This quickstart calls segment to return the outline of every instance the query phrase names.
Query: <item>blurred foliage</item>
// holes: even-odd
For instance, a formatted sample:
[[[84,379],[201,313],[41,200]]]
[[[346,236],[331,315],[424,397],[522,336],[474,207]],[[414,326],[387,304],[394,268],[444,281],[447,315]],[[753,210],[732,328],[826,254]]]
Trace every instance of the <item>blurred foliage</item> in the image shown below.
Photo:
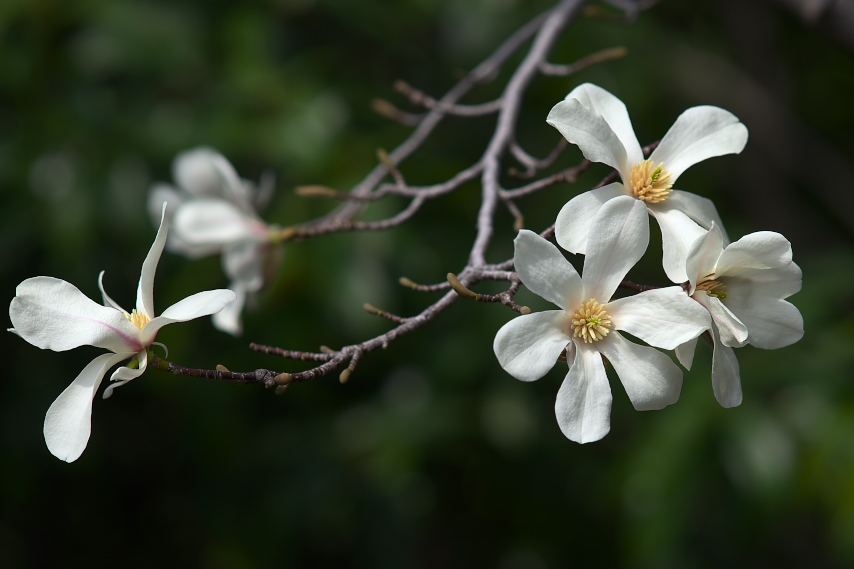
[[[554,421],[553,402],[562,374],[559,368],[535,384],[521,384],[500,370],[491,352],[493,334],[512,314],[503,307],[460,303],[432,325],[364,358],[346,387],[331,378],[292,387],[283,398],[258,389],[151,372],[94,405],[92,439],[82,458],[70,466],[49,456],[40,433],[45,410],[97,351],[84,348],[61,354],[40,351],[8,333],[0,341],[5,366],[0,398],[2,469],[0,492],[0,566],[17,567],[151,567],[169,563],[212,569],[270,567],[675,567],[850,567],[854,561],[854,392],[854,303],[847,287],[854,278],[851,202],[853,56],[769,4],[739,0],[697,3],[670,0],[629,23],[604,4],[568,28],[552,60],[565,63],[607,47],[626,46],[630,56],[565,79],[542,78],[532,86],[520,119],[519,139],[533,153],[546,154],[559,136],[543,121],[549,109],[580,81],[598,82],[626,101],[642,143],[659,139],[682,109],[715,103],[735,112],[752,132],[744,154],[708,160],[679,178],[681,187],[714,198],[733,237],[759,230],[777,230],[789,238],[804,272],[804,290],[792,299],[805,315],[806,336],[799,344],[779,351],[738,350],[746,398],[741,408],[722,410],[711,395],[709,349],[700,349],[678,405],[653,413],[635,413],[615,378],[611,435],[583,447],[565,440]],[[525,21],[550,5],[546,0],[256,0],[251,2],[134,0],[7,0],[0,5],[0,271],[4,298],[26,277],[42,274],[63,278],[97,299],[96,274],[106,268],[106,287],[121,304],[131,305],[139,268],[155,232],[145,209],[146,190],[154,180],[169,180],[172,156],[200,143],[220,149],[248,179],[273,169],[279,193],[265,217],[280,224],[295,223],[328,211],[331,204],[295,197],[292,187],[312,182],[349,189],[373,166],[376,147],[393,148],[409,131],[370,112],[370,100],[380,96],[408,109],[390,85],[398,78],[438,96]],[[207,319],[165,329],[160,336],[176,362],[190,366],[247,369],[293,366],[246,349],[249,340],[306,350],[358,342],[389,327],[360,309],[364,301],[401,314],[414,314],[434,298],[397,287],[398,276],[436,283],[466,262],[480,190],[473,184],[429,206],[409,225],[387,233],[333,236],[287,247],[279,275],[246,318],[246,337],[236,340],[213,330]],[[478,158],[494,123],[483,119],[450,119],[403,169],[411,183],[439,182]],[[168,254],[161,262],[156,289],[159,310],[188,294],[227,284],[215,257],[191,262]],[[533,230],[549,226],[561,204],[608,173],[598,165],[574,187],[555,188],[520,203]],[[511,255],[512,219],[501,213],[491,261]],[[472,94],[472,103],[496,96],[512,65],[493,83]],[[403,204],[390,199],[367,212],[372,218],[395,213]],[[664,277],[651,261],[636,280],[658,282]],[[560,165],[581,157],[573,148]]]

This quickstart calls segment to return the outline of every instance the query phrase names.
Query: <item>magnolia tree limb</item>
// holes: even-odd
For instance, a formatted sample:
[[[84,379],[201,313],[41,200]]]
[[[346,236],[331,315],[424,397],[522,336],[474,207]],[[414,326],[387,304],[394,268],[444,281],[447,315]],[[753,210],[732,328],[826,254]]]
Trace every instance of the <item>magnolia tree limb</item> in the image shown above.
[[[232,372],[220,365],[214,370],[186,368],[156,357],[155,367],[175,374],[265,385],[281,393],[287,385],[322,377],[343,368],[339,379],[346,383],[363,354],[387,347],[396,339],[429,323],[461,298],[504,305],[521,314],[531,312],[513,300],[522,282],[513,270],[513,259],[496,264],[486,263],[487,252],[494,233],[494,220],[498,204],[504,202],[520,223],[522,214],[513,200],[562,182],[573,182],[591,163],[585,160],[576,166],[511,189],[502,188],[499,180],[505,158],[513,158],[526,169],[521,176],[529,179],[555,162],[567,144],[562,139],[550,154],[541,160],[531,156],[516,143],[516,124],[524,96],[534,79],[540,75],[565,76],[596,63],[623,56],[626,50],[618,48],[603,51],[566,66],[548,63],[549,54],[564,28],[578,15],[586,0],[562,0],[551,10],[528,23],[508,39],[488,58],[460,81],[441,98],[435,99],[403,83],[397,86],[412,102],[428,109],[423,116],[405,115],[418,125],[406,141],[389,153],[380,152],[378,165],[349,193],[318,186],[303,187],[297,191],[304,196],[320,196],[343,200],[343,204],[329,215],[295,228],[288,228],[286,239],[300,240],[334,232],[379,230],[397,226],[411,219],[426,201],[445,195],[479,177],[481,185],[481,202],[476,221],[476,233],[466,266],[456,274],[449,274],[446,282],[423,286],[404,278],[401,285],[422,292],[443,292],[442,296],[415,316],[405,317],[392,314],[370,305],[365,305],[366,310],[396,323],[395,327],[373,338],[335,350],[325,348],[318,352],[295,351],[253,343],[249,346],[257,352],[299,361],[316,362],[316,366],[305,371],[290,373],[261,369],[250,372]],[[421,146],[446,115],[475,116],[496,112],[495,130],[481,158],[448,180],[429,186],[409,186],[398,166]],[[531,48],[512,74],[501,96],[494,101],[475,105],[462,105],[458,102],[477,85],[495,76],[500,66],[533,37]],[[410,204],[399,213],[385,220],[366,222],[353,219],[363,211],[367,203],[387,195],[399,195],[413,198]],[[505,281],[511,284],[507,290],[495,295],[478,294],[470,289],[485,280]],[[550,227],[541,234],[546,237],[553,235],[554,228]],[[389,107],[383,107],[384,115],[393,115]],[[394,183],[381,183],[388,174]]]

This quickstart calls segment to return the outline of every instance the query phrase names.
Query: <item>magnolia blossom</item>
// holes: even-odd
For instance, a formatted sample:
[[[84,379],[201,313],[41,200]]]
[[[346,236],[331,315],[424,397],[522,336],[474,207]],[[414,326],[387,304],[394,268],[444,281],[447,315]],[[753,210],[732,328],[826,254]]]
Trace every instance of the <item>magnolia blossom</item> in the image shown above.
[[[622,180],[576,196],[561,209],[556,222],[556,240],[564,248],[574,253],[585,253],[590,230],[603,204],[617,196],[630,195],[643,202],[652,216],[657,220],[662,232],[664,270],[670,279],[680,283],[686,281],[684,262],[688,247],[714,222],[718,227],[722,226],[717,210],[711,201],[691,193],[671,189],[678,177],[690,166],[713,156],[742,152],[747,140],[747,129],[732,113],[714,106],[701,106],[690,108],[680,115],[649,158],[645,160],[625,106],[622,101],[600,87],[590,84],[582,84],[569,93],[548,115],[547,122],[559,130],[568,141],[579,146],[586,159],[610,165],[617,170]]]
[[[784,300],[801,289],[802,271],[792,260],[791,244],[782,235],[772,232],[758,232],[747,235],[726,247],[721,229],[714,224],[710,230],[693,244],[687,257],[686,268],[689,279],[688,293],[709,311],[713,324],[714,351],[712,369],[712,380],[715,397],[724,408],[738,406],[742,400],[739,367],[733,348],[747,344],[766,349],[781,348],[797,342],[803,335],[803,319],[797,308]],[[696,344],[694,339],[676,349],[676,353],[681,363],[690,369]]]
[[[107,295],[102,284],[104,272],[99,275],[99,285],[104,301],[104,307],[91,300],[72,284],[52,277],[41,276],[27,279],[18,286],[10,307],[10,317],[14,327],[10,330],[38,348],[64,351],[84,345],[97,346],[111,351],[93,359],[52,404],[47,413],[44,425],[45,440],[51,453],[68,463],[76,460],[87,446],[91,428],[91,414],[93,397],[107,371],[119,362],[131,359],[131,365],[118,368],[110,378],[117,382],[108,387],[104,394],[105,399],[111,394],[113,388],[134,379],[145,371],[148,361],[148,348],[153,345],[158,331],[167,324],[186,321],[218,312],[236,297],[231,290],[206,291],[190,296],[166,309],[159,317],[155,315],[153,304],[153,282],[155,271],[167,238],[168,226],[164,206],[160,226],[153,244],[143,264],[137,294],[136,308],[128,313]]]
[[[678,286],[652,290],[617,300],[610,299],[628,271],[642,256],[648,245],[649,231],[644,204],[627,196],[610,201],[601,208],[588,243],[582,277],[556,247],[531,231],[521,230],[515,241],[515,267],[522,282],[533,292],[557,305],[560,309],[519,316],[501,327],[494,341],[494,350],[500,364],[508,373],[523,381],[534,381],[546,374],[564,351],[569,369],[558,393],[555,410],[559,426],[569,439],[582,443],[599,440],[608,433],[612,397],[602,357],[606,357],[612,364],[635,408],[639,410],[660,409],[678,400],[683,374],[669,357],[655,349],[628,341],[617,331],[625,331],[659,348],[671,349],[699,335],[709,327],[709,315]]]
[[[152,188],[149,204],[153,216],[159,214],[162,203],[169,202],[174,228],[167,245],[170,250],[192,258],[222,253],[223,270],[231,280],[229,287],[238,295],[236,301],[214,316],[214,325],[219,329],[238,336],[242,330],[241,313],[249,294],[257,292],[263,286],[265,266],[271,253],[272,244],[280,233],[276,228],[268,226],[257,214],[256,205],[266,200],[272,188],[271,181],[267,177],[258,189],[249,181],[241,179],[226,158],[213,149],[201,147],[178,154],[173,165],[173,176],[178,188],[159,183]]]

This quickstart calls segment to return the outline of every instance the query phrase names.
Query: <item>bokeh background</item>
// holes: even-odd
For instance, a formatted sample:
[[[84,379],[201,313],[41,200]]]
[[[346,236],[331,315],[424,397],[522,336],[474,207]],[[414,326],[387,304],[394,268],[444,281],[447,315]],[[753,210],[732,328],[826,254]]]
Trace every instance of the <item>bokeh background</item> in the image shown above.
[[[835,36],[769,1],[666,2],[627,22],[614,7],[597,4],[566,31],[552,59],[563,64],[608,47],[625,46],[629,56],[567,78],[540,78],[528,93],[519,128],[521,143],[543,156],[559,137],[544,121],[548,110],[576,84],[591,80],[625,100],[642,144],[659,139],[682,109],[699,104],[718,104],[737,114],[751,131],[743,154],[713,159],[689,169],[679,187],[714,198],[732,237],[767,229],[786,235],[804,272],[804,289],[791,299],[804,314],[806,336],[795,346],[771,352],[746,347],[738,351],[745,394],[739,409],[720,409],[710,389],[710,350],[702,347],[677,404],[658,412],[635,413],[615,377],[611,433],[601,442],[582,446],[565,440],[554,421],[553,401],[563,374],[559,367],[534,385],[518,382],[499,369],[490,348],[496,330],[513,315],[505,307],[461,302],[426,328],[365,357],[346,386],[330,378],[293,387],[281,398],[264,389],[149,372],[105,400],[95,399],[90,445],[77,463],[64,464],[47,453],[40,428],[48,405],[98,351],[43,352],[8,333],[0,337],[0,563],[4,568],[185,566],[215,569],[277,567],[496,567],[504,569],[572,567],[850,567],[854,562],[854,247],[854,104],[854,58],[840,39],[854,37],[854,28]],[[277,176],[277,194],[264,217],[283,226],[329,212],[332,203],[297,197],[292,189],[305,183],[350,188],[374,166],[376,148],[394,148],[409,131],[370,111],[377,96],[413,110],[391,86],[398,78],[439,96],[520,25],[551,5],[547,0],[258,0],[254,2],[125,0],[5,0],[0,7],[0,296],[10,301],[19,282],[34,275],[59,276],[97,299],[97,274],[106,269],[106,289],[125,307],[133,304],[138,271],[155,233],[145,202],[151,183],[170,180],[174,154],[201,144],[216,147],[250,180],[271,169]],[[167,328],[159,335],[176,363],[198,367],[300,369],[298,365],[250,352],[249,341],[309,350],[358,342],[388,329],[388,323],[362,312],[363,301],[403,314],[415,314],[435,298],[397,286],[400,275],[429,284],[463,267],[471,241],[480,189],[474,183],[428,206],[408,225],[385,233],[338,235],[287,246],[280,271],[246,318],[246,334],[237,339],[215,331],[207,318]],[[480,157],[494,119],[450,119],[402,170],[412,184],[441,181]],[[189,261],[166,253],[154,289],[159,310],[195,291],[227,286],[217,258]],[[520,202],[530,229],[546,228],[564,202],[608,174],[600,164],[574,185],[557,186]],[[512,218],[502,212],[490,260],[503,261],[511,252]],[[496,96],[518,56],[492,84],[475,91],[466,101],[481,102]],[[636,281],[665,284],[652,259],[638,269]],[[367,213],[375,218],[395,213],[404,203],[389,199]],[[571,148],[558,166],[574,165],[581,155]],[[538,308],[537,299],[523,291],[519,299]]]

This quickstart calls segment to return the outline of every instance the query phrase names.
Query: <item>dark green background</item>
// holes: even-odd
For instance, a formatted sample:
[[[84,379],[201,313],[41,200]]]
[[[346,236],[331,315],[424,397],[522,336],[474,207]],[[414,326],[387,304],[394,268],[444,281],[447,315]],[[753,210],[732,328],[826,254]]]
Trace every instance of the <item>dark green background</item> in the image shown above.
[[[536,384],[519,383],[500,369],[490,349],[495,332],[513,313],[501,306],[460,303],[428,327],[364,358],[346,387],[329,378],[293,387],[282,398],[258,388],[151,372],[94,404],[92,437],[83,456],[70,466],[49,455],[40,432],[46,408],[99,350],[87,347],[60,354],[40,351],[10,334],[3,335],[0,398],[0,564],[4,567],[500,567],[847,567],[854,563],[854,322],[852,318],[854,149],[853,54],[769,4],[760,1],[684,2],[669,0],[627,24],[606,7],[569,27],[552,58],[566,63],[607,47],[626,46],[630,56],[568,78],[539,78],[526,98],[518,134],[523,145],[543,156],[559,138],[544,120],[551,106],[582,80],[600,84],[626,101],[642,144],[659,139],[682,109],[699,104],[719,104],[741,117],[752,137],[742,155],[713,159],[689,169],[677,186],[715,199],[732,238],[758,230],[779,231],[791,240],[805,286],[792,300],[804,314],[806,336],[792,347],[772,352],[739,349],[745,397],[741,407],[724,411],[711,395],[709,350],[702,347],[677,404],[659,412],[635,413],[614,376],[612,431],[602,442],[581,446],[564,439],[554,420],[553,403],[563,372],[558,368]],[[155,233],[145,205],[150,183],[169,180],[174,154],[202,143],[220,149],[246,178],[257,179],[268,167],[277,174],[277,195],[265,218],[287,226],[324,213],[331,205],[294,196],[296,185],[321,184],[348,189],[373,166],[376,147],[393,148],[409,131],[370,112],[370,99],[380,97],[411,109],[391,86],[399,78],[438,96],[548,2],[465,0],[327,0],[228,2],[7,0],[0,5],[0,296],[10,300],[19,281],[42,273],[67,280],[97,300],[97,274],[106,269],[106,288],[121,304],[131,307],[141,264]],[[464,265],[473,234],[480,189],[474,184],[425,208],[410,225],[384,233],[333,236],[285,247],[284,263],[238,340],[215,331],[207,318],[167,328],[159,335],[177,364],[202,367],[301,369],[294,364],[249,351],[248,341],[308,350],[357,342],[386,330],[388,323],[361,311],[363,301],[403,314],[415,314],[436,297],[399,288],[398,276],[435,283]],[[493,119],[450,119],[403,169],[411,184],[440,182],[481,156]],[[227,285],[216,257],[191,262],[167,253],[161,261],[155,291],[158,311],[194,292]],[[570,197],[591,187],[609,171],[600,164],[574,186],[559,186],[520,201],[529,228],[543,230]],[[502,212],[489,260],[500,262],[511,254],[512,219]],[[653,245],[635,280],[665,285]],[[466,99],[475,103],[495,97],[518,56],[497,80]],[[369,219],[391,215],[405,204],[391,199],[368,211]],[[574,148],[559,163],[568,167],[581,157]],[[520,301],[544,307],[524,290]]]

